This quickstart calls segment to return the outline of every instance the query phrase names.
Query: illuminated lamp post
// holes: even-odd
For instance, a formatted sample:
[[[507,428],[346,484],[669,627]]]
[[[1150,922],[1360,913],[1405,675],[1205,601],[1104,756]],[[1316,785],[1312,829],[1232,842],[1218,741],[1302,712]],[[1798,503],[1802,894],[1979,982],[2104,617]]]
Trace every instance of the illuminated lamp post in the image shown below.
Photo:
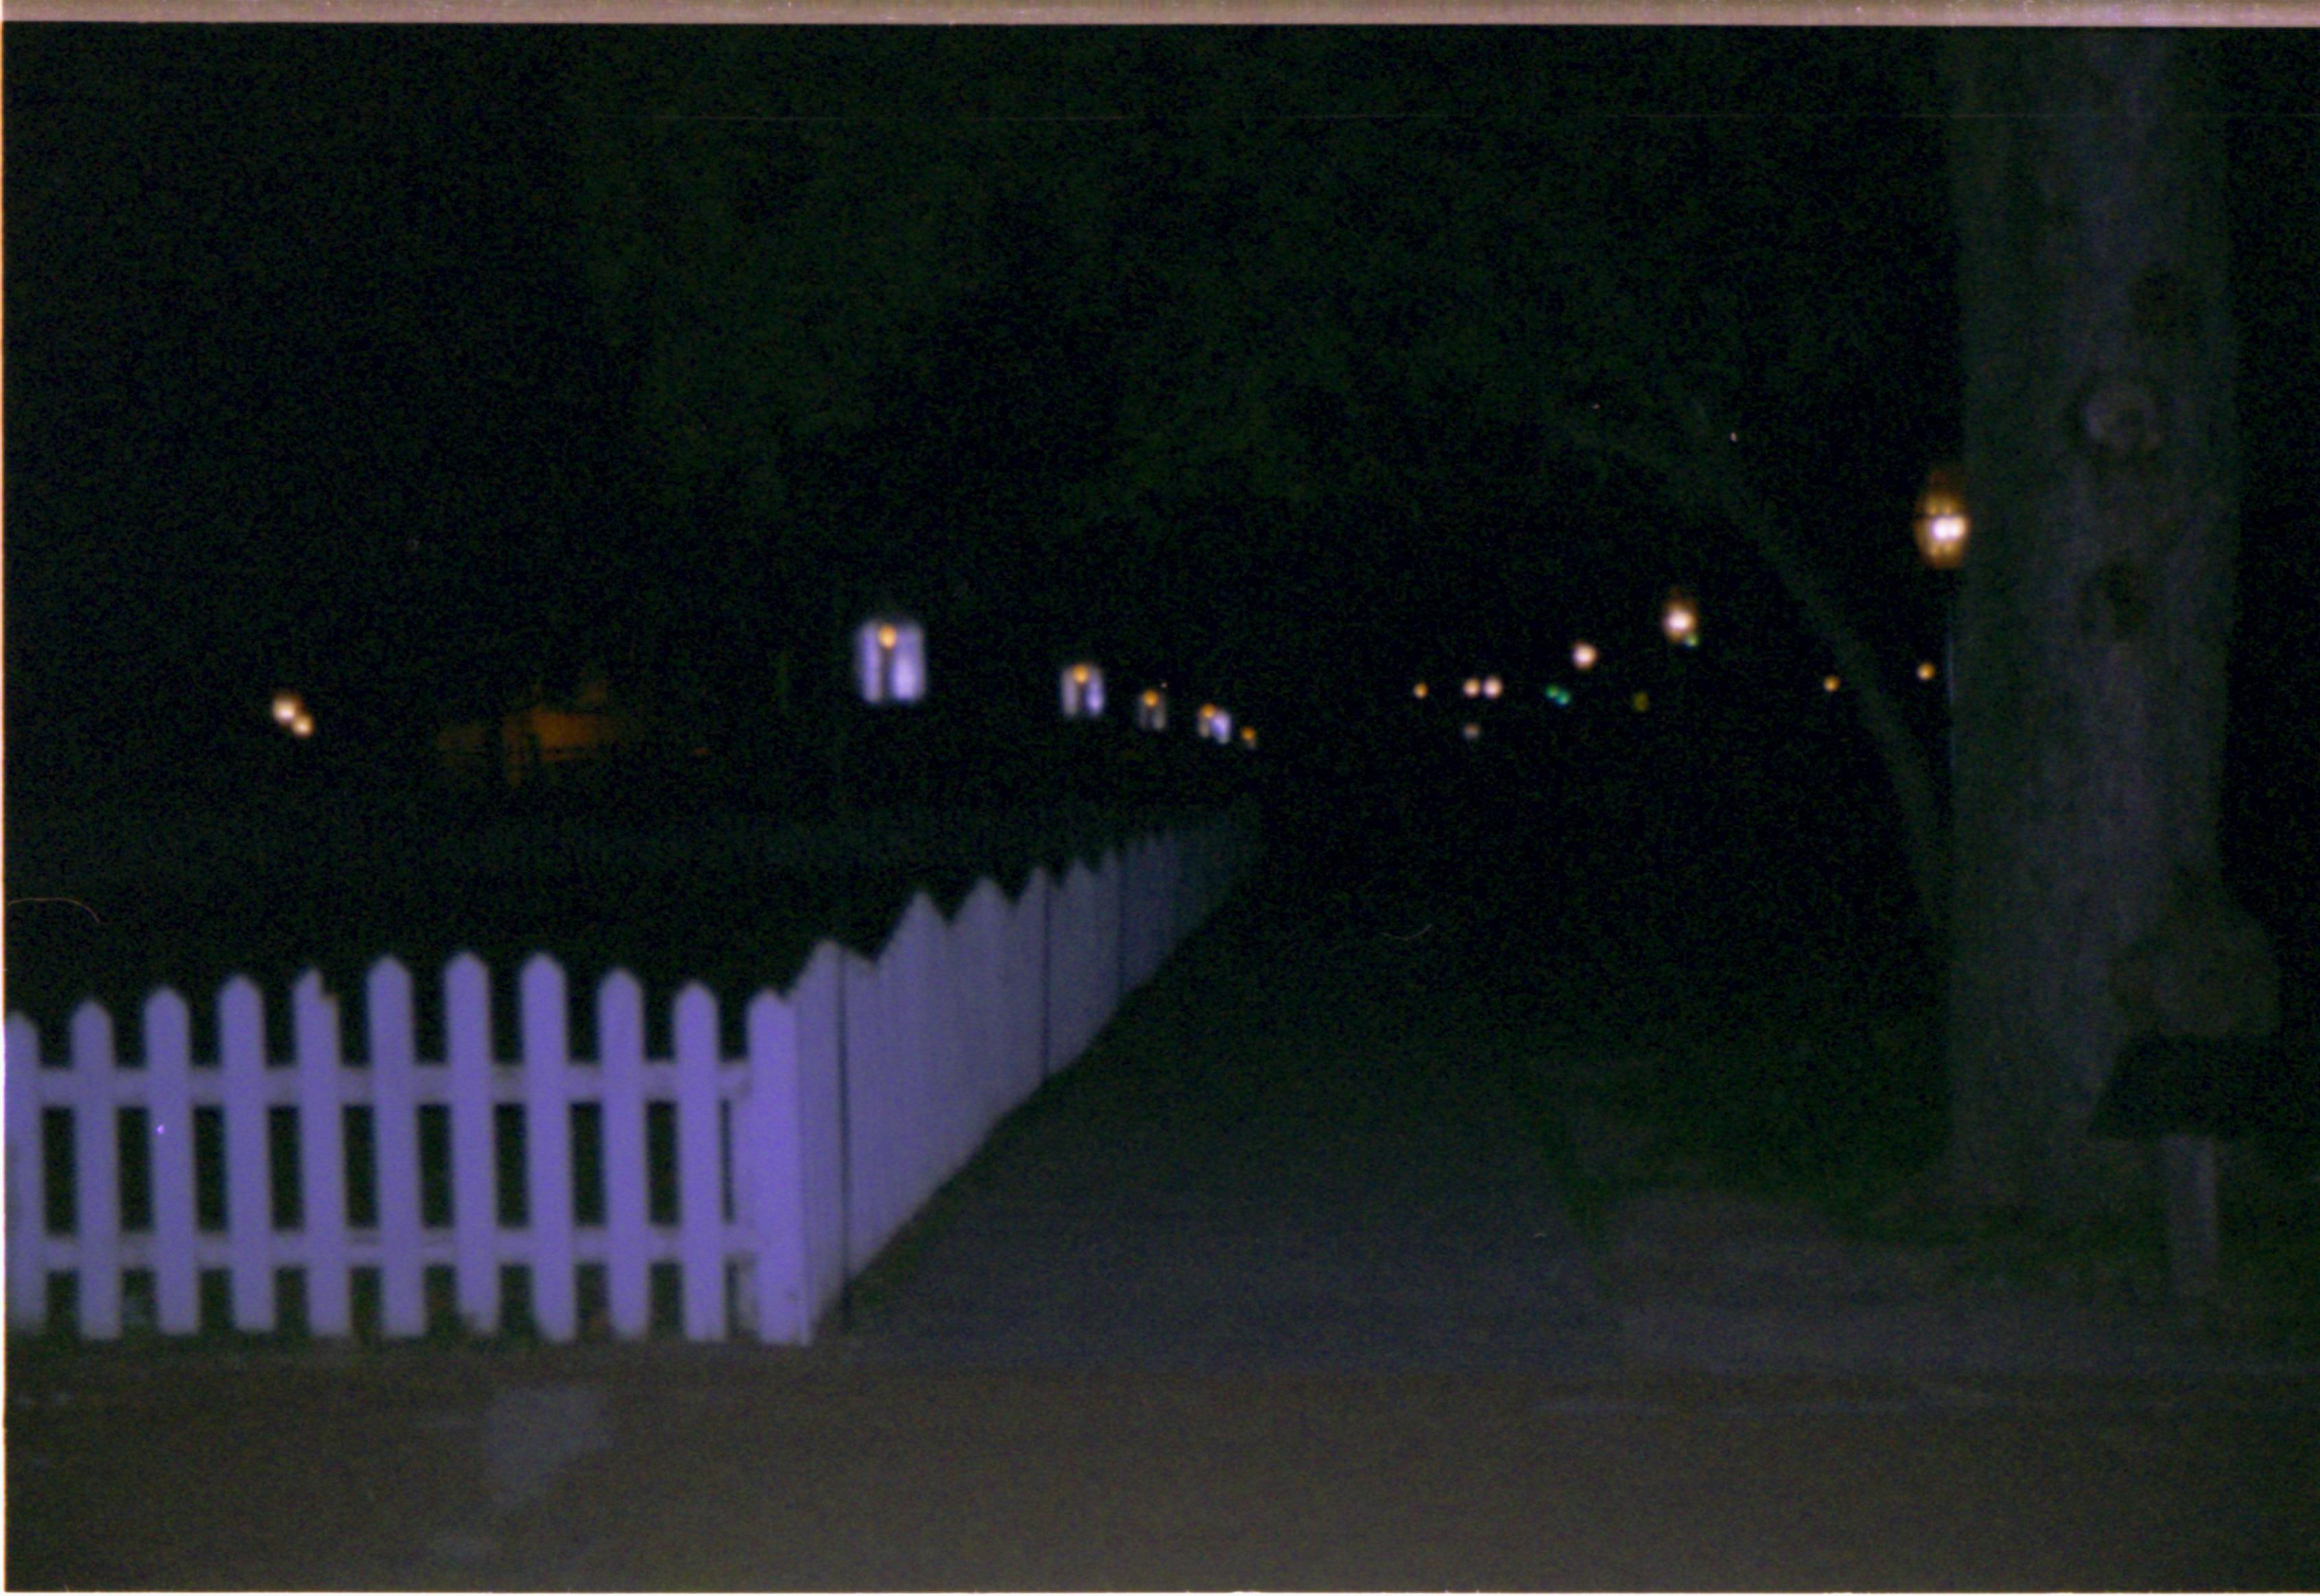
[[[927,689],[923,630],[916,621],[902,615],[879,615],[864,621],[856,630],[855,655],[857,687],[865,704],[913,704],[921,701]]]
[[[1065,720],[1099,719],[1104,712],[1104,676],[1100,667],[1085,661],[1073,664],[1063,670],[1060,679],[1061,712]]]
[[[1951,721],[1947,739],[1950,764],[1953,780],[1955,762],[1954,586],[1948,575],[1960,569],[1964,561],[1971,529],[1962,470],[1953,464],[1933,467],[1915,507],[1914,530],[1917,548],[1926,565],[1944,580],[1944,640],[1942,670]]]

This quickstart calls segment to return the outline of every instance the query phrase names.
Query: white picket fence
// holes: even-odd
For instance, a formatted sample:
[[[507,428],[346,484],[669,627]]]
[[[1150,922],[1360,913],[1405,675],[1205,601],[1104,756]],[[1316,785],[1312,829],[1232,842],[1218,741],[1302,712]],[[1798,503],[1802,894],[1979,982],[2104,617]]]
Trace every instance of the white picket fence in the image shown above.
[[[292,991],[293,1058],[267,1059],[261,993],[243,977],[221,989],[214,1067],[191,1059],[187,1004],[166,987],[145,1002],[141,1060],[118,1058],[111,1015],[92,1002],[74,1012],[67,1066],[44,1063],[36,1026],[20,1014],[6,1019],[7,1301],[12,1328],[47,1328],[59,1277],[74,1276],[78,1333],[103,1340],[122,1333],[125,1278],[137,1274],[160,1334],[200,1330],[202,1276],[223,1274],[235,1329],[276,1329],[286,1271],[302,1277],[306,1327],[320,1337],[350,1334],[360,1272],[375,1272],[379,1331],[405,1338],[428,1331],[427,1271],[449,1269],[458,1320],[476,1334],[502,1328],[510,1268],[523,1271],[532,1327],[550,1341],[580,1335],[582,1271],[599,1269],[605,1330],[626,1339],[648,1332],[654,1266],[675,1265],[684,1336],[802,1344],[847,1281],[969,1157],[999,1120],[1088,1047],[1114,1010],[1219,902],[1255,845],[1252,813],[1242,808],[1182,833],[1147,835],[1055,877],[1041,866],[1013,898],[985,878],[947,920],[923,893],[911,901],[874,960],[822,942],[787,993],[761,992],[748,1003],[742,1056],[724,1056],[715,996],[696,984],[674,999],[671,1058],[647,1056],[639,984],[616,969],[598,987],[596,1059],[570,1056],[565,972],[543,954],[520,973],[520,1057],[493,1057],[489,972],[467,954],[444,969],[444,1058],[415,1057],[412,976],[391,958],[368,972],[367,1059],[344,1063],[336,1002],[312,971]],[[673,1104],[675,1212],[655,1220],[648,1128],[649,1104]],[[195,1147],[206,1110],[222,1167],[222,1226],[200,1224]],[[575,1105],[594,1106],[594,1191],[575,1185]],[[124,1229],[123,1147],[145,1162],[148,1223]],[[448,1203],[426,1201],[428,1136],[448,1142]],[[50,1203],[50,1142],[70,1144],[69,1203]],[[521,1114],[521,1180],[502,1166],[505,1111]]]

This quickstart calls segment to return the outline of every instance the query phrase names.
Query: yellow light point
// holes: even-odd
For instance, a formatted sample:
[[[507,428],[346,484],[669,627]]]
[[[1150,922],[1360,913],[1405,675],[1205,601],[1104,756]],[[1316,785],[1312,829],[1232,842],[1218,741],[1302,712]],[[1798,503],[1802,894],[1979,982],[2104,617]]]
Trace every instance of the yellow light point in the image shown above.
[[[298,711],[288,724],[290,730],[295,736],[303,739],[312,736],[315,725],[310,715],[303,709]]]
[[[1482,685],[1482,694],[1487,698],[1495,700],[1502,694],[1503,684],[1499,676],[1493,675],[1484,678]]]
[[[876,635],[879,647],[884,649],[893,649],[897,644],[897,631],[892,625],[881,625]]]
[[[271,702],[271,715],[276,723],[289,728],[304,712],[303,703],[297,694],[285,690],[276,692]]]
[[[1159,703],[1159,694],[1156,689],[1147,689],[1141,694],[1141,701],[1146,708],[1156,708]]]
[[[1679,589],[1671,593],[1663,609],[1663,631],[1670,640],[1680,644],[1689,642],[1695,634],[1698,623],[1697,609],[1691,599]]]
[[[1917,668],[1917,678],[1923,681],[1933,681],[1937,674],[1935,666],[1930,661],[1922,661]]]
[[[1962,564],[1971,530],[1971,518],[1965,502],[1962,472],[1953,466],[1944,466],[1931,471],[1916,506],[1915,530],[1922,558],[1928,567],[1939,570],[1954,570]]]
[[[1083,664],[1073,668],[1073,680],[1079,685],[1085,685],[1089,678],[1089,668]]]
[[[1582,640],[1574,644],[1572,654],[1572,662],[1575,667],[1581,671],[1590,670],[1598,663],[1599,654],[1597,648],[1591,643]]]
[[[1428,685],[1423,681],[1418,681],[1413,687],[1413,695],[1416,699],[1424,700],[1428,696],[1429,691]]]
[[[1257,737],[1255,730],[1252,727],[1246,727],[1241,730],[1240,737],[1245,745],[1252,748],[1255,747],[1257,742]]]
[[[1650,695],[1646,691],[1638,690],[1631,696],[1631,704],[1636,712],[1646,712],[1650,707]]]
[[[1469,677],[1462,684],[1462,691],[1464,697],[1473,698],[1479,696],[1482,691],[1482,684],[1478,678]]]
[[[1833,673],[1824,677],[1822,685],[1826,693],[1834,694],[1840,690],[1842,685],[1840,676]]]

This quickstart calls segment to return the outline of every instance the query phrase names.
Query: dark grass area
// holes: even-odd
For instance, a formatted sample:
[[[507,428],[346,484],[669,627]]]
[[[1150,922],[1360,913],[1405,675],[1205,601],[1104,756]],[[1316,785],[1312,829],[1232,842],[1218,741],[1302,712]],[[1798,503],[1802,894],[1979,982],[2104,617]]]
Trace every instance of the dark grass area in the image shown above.
[[[217,988],[236,974],[251,977],[266,996],[273,1056],[289,1056],[288,987],[304,970],[318,969],[340,1002],[342,1043],[350,1059],[364,1056],[363,978],[379,957],[394,955],[412,971],[422,1056],[440,1044],[440,970],[453,954],[473,951],[492,969],[499,1047],[511,1056],[521,961],[543,951],[558,959],[572,984],[572,1041],[584,1057],[593,1045],[594,985],[610,968],[625,968],[646,986],[648,1047],[666,1047],[669,1000],[681,984],[699,980],[719,995],[729,1047],[738,1047],[742,1003],[756,990],[784,987],[822,939],[874,953],[913,894],[925,890],[947,913],[985,875],[1013,893],[1039,865],[1058,871],[1143,830],[1183,823],[1199,810],[1082,803],[1016,810],[915,808],[802,825],[739,811],[612,822],[579,811],[490,815],[345,798],[298,809],[255,801],[234,812],[11,818],[6,1005],[40,1024],[44,1052],[62,1056],[71,1010],[93,998],[111,1011],[122,1056],[139,1054],[141,1003],[159,985],[173,986],[192,1008],[195,1056],[213,1054]]]

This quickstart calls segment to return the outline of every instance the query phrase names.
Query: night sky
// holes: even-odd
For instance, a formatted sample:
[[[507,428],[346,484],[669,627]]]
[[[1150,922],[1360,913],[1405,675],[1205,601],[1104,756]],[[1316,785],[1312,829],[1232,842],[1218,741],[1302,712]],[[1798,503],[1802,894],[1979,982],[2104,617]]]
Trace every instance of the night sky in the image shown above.
[[[1579,633],[1663,670],[1655,603],[1676,582],[1701,598],[1708,670],[1766,727],[1817,717],[1821,649],[1731,533],[1624,467],[1600,470],[1541,422],[1551,408],[1632,400],[1640,350],[1703,372],[1742,454],[1903,683],[1941,637],[1941,595],[1908,544],[1908,512],[1926,467],[1959,447],[1958,312],[1932,40],[1910,32],[377,29],[16,26],[7,62],[7,760],[12,822],[47,805],[266,780],[267,692],[295,685],[341,744],[420,749],[439,726],[593,663],[714,726],[741,725],[768,697],[784,648],[808,697],[838,680],[832,617],[888,597],[928,620],[936,691],[1051,712],[1055,665],[1082,652],[1235,707],[1290,745],[1402,712],[1410,680],[1495,667],[1535,694]],[[2279,870],[2308,861],[2315,765],[2310,656],[2320,169],[2304,87],[2320,77],[2310,39],[2246,34],[2226,50],[2247,477],[2233,822]]]

